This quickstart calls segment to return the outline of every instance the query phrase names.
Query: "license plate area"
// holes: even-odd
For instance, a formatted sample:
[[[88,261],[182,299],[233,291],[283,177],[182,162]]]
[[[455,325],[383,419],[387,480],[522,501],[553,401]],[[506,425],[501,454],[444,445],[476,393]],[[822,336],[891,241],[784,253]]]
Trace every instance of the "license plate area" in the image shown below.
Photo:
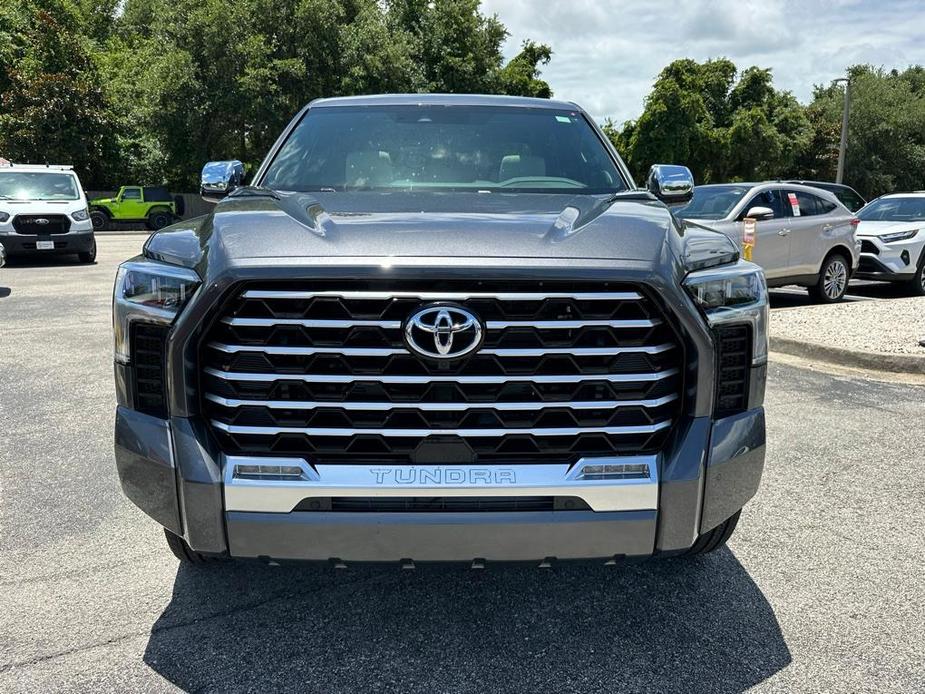
[[[40,240],[36,242],[36,246],[37,250],[54,250],[54,241],[50,240]]]

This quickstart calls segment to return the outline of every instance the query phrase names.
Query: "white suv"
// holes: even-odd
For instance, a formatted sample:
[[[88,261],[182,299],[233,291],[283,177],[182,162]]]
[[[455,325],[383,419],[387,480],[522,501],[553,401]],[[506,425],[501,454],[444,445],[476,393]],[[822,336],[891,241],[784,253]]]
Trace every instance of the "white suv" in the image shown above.
[[[925,296],[925,192],[885,195],[872,201],[857,213],[860,223],[857,229],[857,236],[861,243],[861,261],[856,278],[900,282],[912,296]]]
[[[81,262],[92,263],[96,256],[96,245],[85,194],[77,176],[70,166],[36,165],[11,165],[0,167],[0,244],[4,247],[7,257],[20,255],[77,254]]]

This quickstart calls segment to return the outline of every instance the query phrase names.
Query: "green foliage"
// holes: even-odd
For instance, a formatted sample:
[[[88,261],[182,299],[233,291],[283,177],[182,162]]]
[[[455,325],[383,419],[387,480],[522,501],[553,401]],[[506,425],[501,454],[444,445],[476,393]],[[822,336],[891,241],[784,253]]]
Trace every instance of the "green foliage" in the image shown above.
[[[483,92],[550,96],[549,86],[539,78],[539,66],[549,62],[551,49],[527,40],[521,53],[504,66],[501,48],[508,32],[496,17],[483,15],[476,0],[126,0],[13,0],[0,6],[0,153],[14,160],[74,162],[88,187],[108,188],[124,182],[194,188],[202,163],[210,159],[238,157],[254,168],[295,113],[314,98],[353,94],[391,92]]]
[[[745,69],[736,83],[737,70],[732,62],[723,58],[701,63],[688,59],[674,61],[663,70],[646,100],[644,112],[637,121],[626,123],[620,132],[612,123],[606,125],[608,134],[625,157],[635,176],[639,179],[653,163],[684,163],[692,169],[699,182],[772,178],[791,167],[812,138],[811,126],[802,108],[791,94],[774,89],[770,70],[753,67]]]
[[[850,113],[844,181],[869,198],[889,192],[925,189],[925,67],[915,66],[902,71],[886,71],[866,64],[849,68],[851,83]],[[844,87],[840,85],[816,86],[813,102],[806,108],[817,136],[800,162],[800,174],[823,176],[834,181],[837,164],[837,153],[844,100]]]

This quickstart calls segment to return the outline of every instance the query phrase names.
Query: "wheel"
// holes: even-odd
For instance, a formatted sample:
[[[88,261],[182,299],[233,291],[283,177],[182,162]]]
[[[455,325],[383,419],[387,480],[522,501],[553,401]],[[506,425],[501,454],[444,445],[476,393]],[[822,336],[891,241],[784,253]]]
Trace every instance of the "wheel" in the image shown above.
[[[90,249],[87,251],[78,253],[78,257],[81,263],[91,263],[95,262],[96,257],[97,253],[97,247],[95,237],[92,241]]]
[[[809,287],[810,296],[819,303],[834,303],[842,300],[848,288],[849,270],[849,265],[845,257],[839,254],[833,254],[824,261],[817,284]]]
[[[903,282],[902,285],[905,293],[911,296],[925,296],[925,256],[919,263],[918,268],[914,277],[910,280]]]
[[[172,222],[172,216],[167,212],[155,212],[148,216],[148,227],[154,230],[158,230],[171,224]]]
[[[99,210],[95,210],[90,213],[90,218],[92,222],[93,228],[96,231],[105,229],[109,222],[109,218],[107,214]]]
[[[205,555],[199,553],[192,550],[186,541],[181,537],[164,528],[165,537],[168,546],[176,558],[182,563],[201,565],[221,561],[221,557]]]
[[[741,509],[732,516],[722,523],[709,531],[699,536],[690,549],[686,552],[686,556],[700,555],[715,551],[725,545],[733,533],[737,525],[741,513]]]

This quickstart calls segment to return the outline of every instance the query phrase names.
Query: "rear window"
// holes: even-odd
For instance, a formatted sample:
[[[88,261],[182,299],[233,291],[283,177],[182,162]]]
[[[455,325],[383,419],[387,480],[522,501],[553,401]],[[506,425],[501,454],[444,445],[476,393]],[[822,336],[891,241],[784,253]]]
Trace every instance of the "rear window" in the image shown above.
[[[469,191],[611,193],[628,189],[600,138],[580,112],[514,107],[404,105],[375,107],[324,107],[310,110],[289,136],[265,174],[261,185],[282,190],[315,191],[465,190]]]
[[[18,172],[6,171],[0,173],[0,199],[49,201],[50,200],[77,200],[80,196],[76,180],[73,175],[66,173],[38,172]]]

